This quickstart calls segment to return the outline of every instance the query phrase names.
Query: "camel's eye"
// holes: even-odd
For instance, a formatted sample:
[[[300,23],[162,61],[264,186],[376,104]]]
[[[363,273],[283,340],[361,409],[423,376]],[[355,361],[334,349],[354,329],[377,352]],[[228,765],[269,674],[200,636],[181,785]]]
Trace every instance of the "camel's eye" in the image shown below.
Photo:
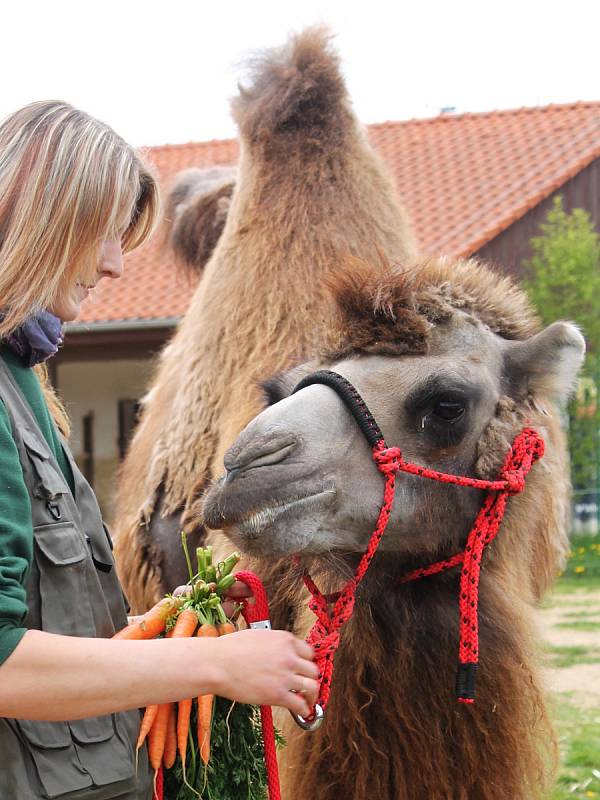
[[[463,401],[452,399],[439,399],[434,403],[431,413],[433,415],[439,419],[451,424],[455,423],[461,419],[465,412],[465,405]]]
[[[285,398],[289,393],[283,382],[279,376],[277,376],[264,381],[260,384],[265,402],[267,406],[271,406]]]
[[[478,401],[481,395],[481,389],[473,384],[456,380],[456,376],[447,376],[439,373],[415,387],[405,401],[405,408],[413,430],[416,429],[427,438],[431,447],[450,447],[458,445],[466,433],[469,411]]]

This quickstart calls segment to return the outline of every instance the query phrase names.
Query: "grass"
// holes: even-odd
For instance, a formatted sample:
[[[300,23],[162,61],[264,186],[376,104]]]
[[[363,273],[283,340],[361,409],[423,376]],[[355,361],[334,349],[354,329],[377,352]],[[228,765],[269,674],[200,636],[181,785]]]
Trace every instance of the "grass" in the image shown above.
[[[545,649],[548,656],[547,665],[553,668],[564,668],[579,664],[587,664],[600,662],[600,648],[593,648],[582,646],[549,646]]]
[[[561,700],[554,709],[554,720],[558,732],[561,755],[561,767],[558,780],[551,796],[551,800],[577,800],[585,798],[600,798],[600,709],[580,709],[569,701],[567,696],[563,695]]]
[[[553,717],[558,735],[561,761],[558,779],[549,800],[583,800],[589,798],[600,800],[600,709],[580,707],[568,692],[556,696],[553,711]],[[600,535],[593,538],[581,538],[574,540],[566,569],[558,581],[553,594],[546,603],[546,607],[568,607],[568,612],[561,616],[564,622],[558,623],[556,627],[582,631],[600,632],[600,604],[590,602],[584,593],[600,590]],[[567,668],[575,665],[600,663],[600,635],[597,646],[548,646],[546,650],[550,666],[557,668]]]
[[[573,621],[557,623],[555,627],[559,628],[592,632],[600,631],[600,621],[580,620],[573,620]]]
[[[580,537],[572,540],[571,549],[567,566],[563,574],[561,583],[563,588],[575,588],[590,584],[600,586],[600,533],[594,537]]]

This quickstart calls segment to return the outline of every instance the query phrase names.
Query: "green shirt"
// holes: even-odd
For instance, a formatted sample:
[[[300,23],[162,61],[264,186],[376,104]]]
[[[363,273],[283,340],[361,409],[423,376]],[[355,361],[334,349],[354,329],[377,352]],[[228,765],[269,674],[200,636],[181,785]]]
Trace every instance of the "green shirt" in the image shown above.
[[[26,582],[33,556],[33,536],[30,499],[25,485],[17,448],[12,436],[11,424],[4,405],[0,400],[0,665],[12,653],[26,631],[23,624],[28,611],[26,599]],[[56,428],[50,414],[37,376],[33,370],[23,365],[18,356],[5,347],[0,347],[0,354],[29,405],[48,444],[69,484],[73,489],[73,476]]]

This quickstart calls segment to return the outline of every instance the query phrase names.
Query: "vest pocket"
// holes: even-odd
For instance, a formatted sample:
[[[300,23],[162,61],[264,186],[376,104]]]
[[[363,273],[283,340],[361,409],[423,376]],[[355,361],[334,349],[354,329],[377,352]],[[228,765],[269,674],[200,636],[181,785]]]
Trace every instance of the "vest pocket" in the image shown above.
[[[67,491],[66,483],[50,463],[51,453],[47,445],[40,437],[23,427],[20,432],[33,470],[34,483],[33,492],[36,497],[52,500],[63,494]]]
[[[39,584],[41,627],[47,632],[78,636],[95,636],[96,632],[94,617],[90,603],[87,581],[87,571],[92,568],[89,551],[82,537],[72,522],[61,522],[53,524],[34,527],[34,539],[36,547],[36,563],[39,573]]]
[[[137,782],[134,769],[133,744],[130,737],[119,735],[118,720],[125,714],[101,716],[69,722],[44,722],[20,720],[15,722],[19,729],[36,768],[37,776],[46,796],[53,800],[75,792],[96,787],[108,787],[112,784],[118,785],[117,796],[122,797],[122,792],[133,788]],[[134,715],[139,726],[139,712],[125,712]]]
[[[129,739],[120,737],[115,727],[117,719],[122,715],[109,715],[70,722],[69,724],[75,749],[80,760],[96,786],[102,786],[134,778],[134,753],[132,743]],[[137,718],[139,727],[139,713],[135,712]]]
[[[73,744],[68,724],[64,722],[46,722],[22,720],[15,720],[16,725],[25,741],[25,745],[33,761],[39,781],[47,798],[57,798],[66,793],[92,787],[92,778],[81,765]]]

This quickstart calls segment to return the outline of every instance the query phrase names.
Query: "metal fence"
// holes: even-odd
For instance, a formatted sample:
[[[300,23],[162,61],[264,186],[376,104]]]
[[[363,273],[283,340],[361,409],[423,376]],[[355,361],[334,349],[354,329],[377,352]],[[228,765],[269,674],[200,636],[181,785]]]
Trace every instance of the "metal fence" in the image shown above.
[[[572,505],[572,533],[576,535],[586,535],[593,536],[597,534],[600,529],[600,489],[596,488],[585,490],[578,490],[573,492]]]

